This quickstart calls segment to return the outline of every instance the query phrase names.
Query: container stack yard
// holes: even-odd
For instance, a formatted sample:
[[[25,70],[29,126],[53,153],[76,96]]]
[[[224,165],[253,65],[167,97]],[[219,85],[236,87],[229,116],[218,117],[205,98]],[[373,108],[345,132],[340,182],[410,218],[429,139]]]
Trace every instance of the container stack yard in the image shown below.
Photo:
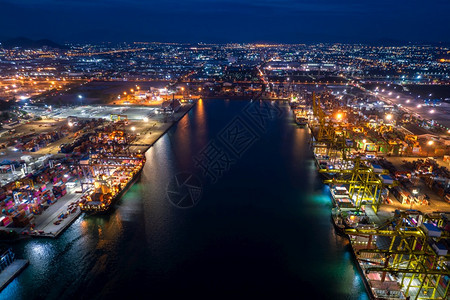
[[[54,236],[57,232],[43,230],[43,226],[51,220],[47,221],[50,214],[63,209],[74,200],[75,191],[71,190],[69,195],[67,190],[66,183],[76,177],[76,173],[70,170],[65,159],[56,159],[48,162],[48,164],[36,171],[27,175],[21,179],[7,184],[2,187],[0,197],[2,199],[0,204],[2,213],[1,220],[2,229],[5,234],[10,234],[12,238],[19,233],[26,235],[33,235]],[[70,219],[74,219],[78,214],[80,210],[72,210]],[[57,223],[60,219],[69,217],[64,213],[60,214],[66,216],[58,218],[53,222]]]

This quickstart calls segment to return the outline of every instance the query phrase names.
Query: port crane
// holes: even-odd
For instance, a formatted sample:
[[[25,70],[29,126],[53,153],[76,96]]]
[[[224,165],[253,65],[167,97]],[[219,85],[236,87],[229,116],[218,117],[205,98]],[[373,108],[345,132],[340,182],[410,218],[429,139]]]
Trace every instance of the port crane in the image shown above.
[[[364,204],[371,204],[375,212],[377,212],[381,203],[382,188],[394,186],[397,182],[389,183],[385,182],[380,175],[386,175],[390,172],[386,170],[376,170],[373,166],[362,161],[360,157],[355,158],[346,160],[353,162],[353,167],[349,169],[319,169],[319,173],[323,173],[334,174],[334,177],[323,181],[326,184],[336,185],[339,184],[344,184],[349,186],[349,196],[353,201],[356,207],[360,207]]]
[[[405,295],[413,299],[448,299],[450,284],[450,270],[448,266],[450,259],[450,255],[446,252],[440,252],[438,245],[442,242],[448,242],[450,235],[447,231],[439,230],[444,224],[443,216],[415,214],[414,216],[418,223],[415,225],[409,212],[397,212],[393,222],[387,229],[348,229],[344,232],[349,235],[351,240],[355,241],[357,236],[367,238],[367,242],[354,245],[357,258],[367,263],[363,270],[367,273],[380,273],[381,282],[385,282],[387,274],[395,277],[399,286]]]

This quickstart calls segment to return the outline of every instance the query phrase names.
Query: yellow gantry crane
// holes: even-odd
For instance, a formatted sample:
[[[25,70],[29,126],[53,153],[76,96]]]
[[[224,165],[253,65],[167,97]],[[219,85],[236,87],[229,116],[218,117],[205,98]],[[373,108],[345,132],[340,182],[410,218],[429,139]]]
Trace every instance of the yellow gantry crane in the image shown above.
[[[370,204],[376,213],[382,201],[382,189],[397,184],[392,179],[384,180],[389,172],[375,167],[363,161],[359,157],[351,158],[350,152],[354,146],[354,142],[351,138],[351,128],[340,122],[334,124],[331,118],[327,117],[322,107],[321,101],[321,97],[317,97],[314,92],[312,96],[313,107],[313,111],[317,121],[314,126],[313,131],[313,136],[315,132],[315,139],[313,143],[315,154],[325,154],[328,159],[326,168],[322,162],[319,172],[323,174],[327,174],[330,178],[323,182],[332,185],[341,184],[349,186],[349,195],[357,209],[363,205]],[[336,120],[342,119],[343,114],[338,112]]]
[[[326,173],[335,175],[333,178],[324,180],[324,183],[334,185],[341,184],[349,186],[349,196],[352,200],[356,208],[358,208],[365,204],[370,204],[375,212],[377,212],[381,203],[381,193],[383,188],[393,186],[397,183],[393,180],[392,182],[383,180],[382,175],[387,175],[389,171],[376,169],[373,165],[367,164],[358,157],[354,159],[346,159],[353,162],[353,167],[349,169],[320,169],[318,173]]]
[[[348,229],[344,231],[350,236],[357,259],[364,272],[378,274],[376,282],[372,282],[372,287],[376,286],[381,289],[393,286],[406,297],[410,299],[448,299],[450,284],[450,271],[449,267],[450,257],[445,247],[439,247],[444,243],[448,243],[450,236],[449,232],[442,230],[445,222],[449,220],[442,216],[416,214],[417,224],[416,226],[406,212],[398,213],[388,229]],[[389,242],[380,248],[382,238]],[[385,284],[388,273],[390,277],[390,285]],[[363,244],[359,238],[364,237],[368,240]]]
[[[314,120],[310,124],[313,139],[314,153],[324,155],[330,155],[330,149],[332,149],[336,134],[333,122],[327,117],[321,105],[320,96],[317,96],[313,91],[312,97]]]
[[[317,139],[315,139],[319,142],[326,142],[331,141],[335,138],[335,133],[333,123],[331,120],[327,120],[327,117],[323,109],[321,104],[320,97],[317,97],[314,92],[312,96],[313,106],[313,112],[316,117],[318,122]]]

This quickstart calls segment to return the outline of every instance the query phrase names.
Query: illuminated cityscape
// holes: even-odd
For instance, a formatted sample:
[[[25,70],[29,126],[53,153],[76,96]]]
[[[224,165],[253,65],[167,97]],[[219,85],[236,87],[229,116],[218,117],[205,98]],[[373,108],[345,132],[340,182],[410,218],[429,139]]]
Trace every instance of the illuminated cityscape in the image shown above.
[[[134,20],[151,6],[133,1],[129,7],[116,0],[107,9],[104,3],[66,3],[50,0],[43,1],[58,15],[47,32],[34,17],[28,17],[33,6],[43,19],[49,12],[31,0],[20,4],[0,0],[4,19],[17,26],[0,36],[0,252],[0,299],[69,299],[170,298],[174,297],[223,298],[378,299],[450,299],[450,41],[442,41],[449,28],[444,15],[450,4],[443,3],[432,26],[428,15],[423,20],[430,30],[412,25],[401,33],[388,23],[395,14],[400,27],[407,19],[403,13],[420,14],[416,3],[407,9],[392,3],[392,11],[372,3],[354,5],[342,0],[342,8],[328,1],[316,5],[305,1],[256,1],[208,3],[190,0],[176,8],[153,2],[160,15],[148,14],[157,19],[173,12],[173,23],[150,30]],[[291,18],[294,11],[330,17],[302,38],[283,17]],[[355,20],[362,28],[334,25],[335,18],[355,13],[372,14],[380,19],[379,31],[369,26],[373,16]],[[237,27],[222,20],[224,14],[238,18],[242,14],[256,25]],[[79,27],[85,38],[64,17],[70,9],[87,19]],[[102,13],[97,20],[90,14],[101,7],[114,16],[123,13],[122,25],[113,24]],[[199,28],[188,16],[202,16],[215,26]],[[254,20],[255,15],[268,16],[272,9],[273,28]],[[23,12],[23,23],[10,19],[8,12]],[[319,35],[323,28],[330,28],[330,37]],[[431,1],[427,12],[442,2]],[[392,30],[386,40],[379,32]],[[103,28],[108,28],[105,37],[97,37]],[[153,19],[138,22],[156,25]]]

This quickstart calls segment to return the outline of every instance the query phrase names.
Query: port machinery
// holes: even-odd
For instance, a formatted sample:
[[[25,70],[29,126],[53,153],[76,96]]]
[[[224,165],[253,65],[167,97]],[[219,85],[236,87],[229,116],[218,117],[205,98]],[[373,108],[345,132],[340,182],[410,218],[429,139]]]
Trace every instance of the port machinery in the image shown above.
[[[448,230],[450,213],[422,214],[416,211],[396,212],[394,219],[380,226],[362,224],[355,228],[343,230],[349,238],[360,269],[363,273],[364,281],[373,299],[449,299],[450,273],[450,256],[447,252],[450,243]],[[360,128],[341,123],[342,115],[336,114],[336,118],[332,118],[333,113],[326,115],[324,107],[332,112],[331,106],[322,106],[321,96],[317,97],[313,93],[313,103],[314,119],[310,125],[315,157],[321,174],[325,177],[324,182],[333,186],[345,186],[349,197],[357,210],[363,205],[370,204],[376,214],[388,187],[396,186],[397,182],[388,175],[389,172],[363,158],[356,151],[352,151],[354,146],[351,136],[353,132],[359,133],[365,131],[364,127]]]
[[[354,147],[354,142],[351,136],[351,129],[348,125],[341,122],[343,114],[338,112],[336,115],[337,122],[333,122],[332,118],[326,115],[321,103],[321,96],[317,96],[313,93],[312,98],[314,118],[311,125],[314,152],[320,173],[325,177],[324,183],[331,185],[348,185],[349,197],[353,202],[356,209],[358,209],[363,205],[371,205],[376,214],[384,196],[387,196],[387,188],[398,184],[388,175],[389,172],[380,168],[379,166],[371,164],[366,161],[362,160],[360,156],[351,154]],[[324,160],[317,159],[323,157],[327,158]]]
[[[331,116],[327,115],[322,107],[321,98],[323,96],[317,96],[314,92],[312,95],[312,104],[314,117],[310,124],[312,135],[312,142],[314,149],[314,153],[328,156],[331,162],[341,158],[345,161],[349,155],[350,151],[354,144],[350,136],[350,132],[348,129],[348,124],[344,124],[341,122],[333,122]],[[342,117],[343,113],[337,113],[337,115]]]
[[[125,167],[130,164],[124,163],[127,161],[138,160],[142,160],[143,156],[141,153],[132,154],[128,152],[123,154],[117,153],[112,155],[98,154],[90,154],[90,156],[82,160],[80,160],[77,166],[79,170],[81,187],[83,192],[87,191],[93,186],[100,176],[111,176],[114,170],[120,167]]]
[[[450,279],[450,256],[447,249],[450,242],[450,233],[444,229],[449,225],[450,213],[444,213],[423,214],[416,211],[396,212],[394,218],[386,224],[377,228],[346,229],[345,233],[349,236],[359,268],[365,275],[365,282],[375,299],[449,299]]]
[[[313,114],[315,118],[312,120],[311,125],[312,130],[315,144],[323,144],[328,145],[334,140],[335,134],[333,123],[325,113],[322,107],[320,97],[313,93],[312,96],[312,100]]]
[[[398,183],[390,178],[387,170],[380,169],[377,165],[370,164],[364,161],[363,162],[359,156],[353,159],[346,159],[353,164],[352,168],[336,169],[319,169],[319,173],[335,174],[338,176],[322,181],[326,184],[333,185],[348,185],[349,198],[353,201],[355,208],[359,208],[363,205],[371,205],[375,213],[377,213],[382,202],[383,189],[394,186]]]

